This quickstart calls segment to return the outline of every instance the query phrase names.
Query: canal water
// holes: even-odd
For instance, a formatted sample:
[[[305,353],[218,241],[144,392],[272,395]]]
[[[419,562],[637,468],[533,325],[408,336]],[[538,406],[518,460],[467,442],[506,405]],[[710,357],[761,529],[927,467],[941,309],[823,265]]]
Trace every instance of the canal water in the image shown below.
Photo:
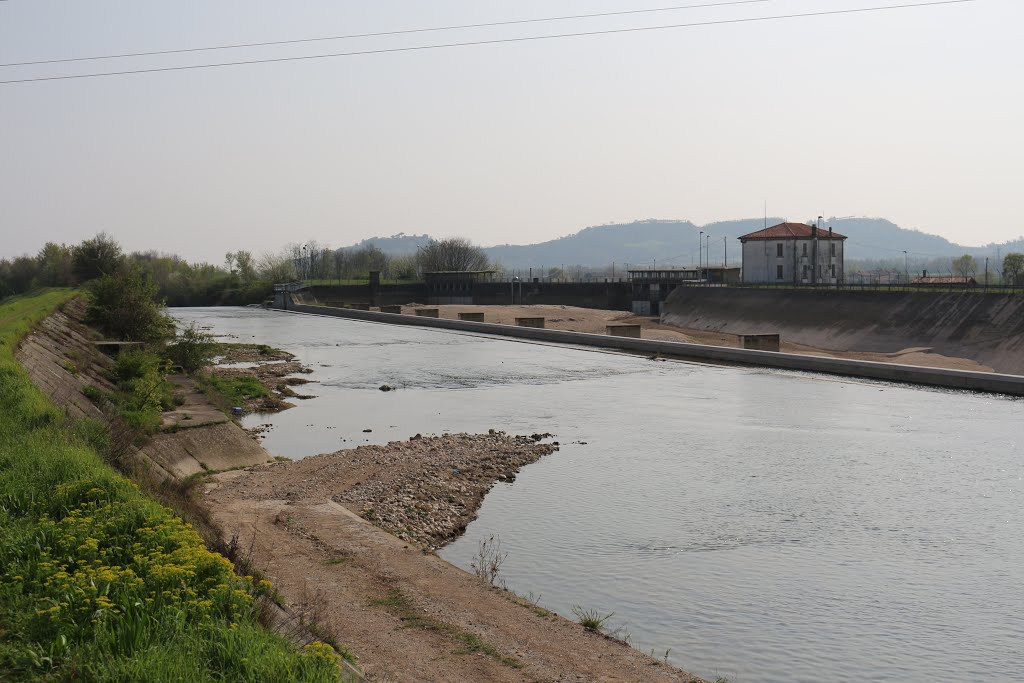
[[[315,370],[301,391],[319,396],[279,415],[246,417],[247,425],[272,423],[265,445],[273,453],[293,458],[444,431],[552,432],[561,450],[524,469],[513,484],[497,484],[463,538],[441,551],[442,557],[467,568],[481,539],[496,534],[508,556],[501,573],[508,587],[571,619],[573,606],[613,615],[607,623],[638,647],[712,680],[722,675],[734,683],[813,681],[1022,681],[1024,668],[1024,401],[761,369],[710,366],[416,328],[236,308],[174,309],[172,314],[236,339],[283,347]]]

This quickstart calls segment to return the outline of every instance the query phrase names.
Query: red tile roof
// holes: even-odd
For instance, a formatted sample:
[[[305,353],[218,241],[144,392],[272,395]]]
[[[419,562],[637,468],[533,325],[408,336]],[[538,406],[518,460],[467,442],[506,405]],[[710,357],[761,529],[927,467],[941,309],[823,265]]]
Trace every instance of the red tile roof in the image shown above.
[[[951,284],[964,285],[977,284],[976,278],[964,276],[920,276],[913,279],[913,284]]]
[[[740,241],[753,240],[803,239],[810,239],[812,227],[802,223],[783,223],[739,237]],[[828,238],[828,228],[820,228],[817,233],[819,238]],[[833,232],[831,236],[835,239],[848,239],[845,235]]]

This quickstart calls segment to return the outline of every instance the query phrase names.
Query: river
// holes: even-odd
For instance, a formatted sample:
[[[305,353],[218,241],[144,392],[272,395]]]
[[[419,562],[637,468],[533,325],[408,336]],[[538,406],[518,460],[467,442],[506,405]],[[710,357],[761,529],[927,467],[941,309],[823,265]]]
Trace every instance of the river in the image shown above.
[[[614,614],[607,624],[640,648],[712,680],[723,675],[732,683],[814,681],[1018,681],[1024,679],[1024,402],[1002,397],[927,389],[780,371],[649,360],[642,357],[441,331],[247,309],[172,309],[177,318],[210,327],[214,333],[285,348],[313,368],[312,383],[297,390],[319,396],[276,416],[246,416],[246,425],[273,424],[264,444],[271,453],[293,458],[443,431],[552,432],[562,449],[523,470],[513,484],[497,484],[463,537],[439,553],[449,561],[467,568],[481,539],[496,533],[508,555],[501,572],[508,587],[571,619],[573,606]]]

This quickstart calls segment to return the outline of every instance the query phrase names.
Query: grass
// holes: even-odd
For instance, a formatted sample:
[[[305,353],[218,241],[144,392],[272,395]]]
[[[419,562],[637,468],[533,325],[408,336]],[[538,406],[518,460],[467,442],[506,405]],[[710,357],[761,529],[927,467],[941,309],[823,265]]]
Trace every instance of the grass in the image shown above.
[[[97,423],[67,424],[63,415],[33,384],[12,355],[17,342],[32,326],[71,297],[73,292],[54,290],[7,299],[0,306],[0,490],[0,673],[0,679],[39,682],[66,680],[115,681],[338,681],[340,655],[322,642],[297,650],[257,622],[257,597],[272,588],[235,575],[229,560],[208,550],[194,529],[105,464],[96,448],[103,448],[105,436]]]
[[[585,629],[598,633],[603,632],[605,623],[615,614],[613,613],[603,615],[595,610],[589,609],[585,609],[579,606],[573,606],[572,610],[578,621]]]
[[[247,401],[254,399],[267,397],[271,395],[269,391],[256,377],[243,375],[232,377],[223,377],[212,374],[209,379],[211,385],[231,406],[244,406]]]
[[[454,625],[436,620],[417,608],[413,600],[405,593],[397,589],[391,591],[386,597],[372,602],[371,605],[388,608],[390,612],[400,618],[405,628],[417,628],[437,632],[445,635],[455,642],[459,647],[455,650],[455,654],[484,654],[513,669],[520,669],[524,665],[518,660],[503,654],[494,647],[474,634],[462,630]]]

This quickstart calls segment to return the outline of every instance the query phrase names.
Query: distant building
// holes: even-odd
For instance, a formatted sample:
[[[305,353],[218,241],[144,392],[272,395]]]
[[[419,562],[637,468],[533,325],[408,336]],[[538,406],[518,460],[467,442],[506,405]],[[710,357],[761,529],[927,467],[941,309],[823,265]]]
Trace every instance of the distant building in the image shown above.
[[[830,229],[821,229],[801,223],[784,223],[738,237],[742,245],[742,282],[747,283],[809,284],[838,284],[844,282],[844,241],[848,238]]]
[[[911,282],[916,285],[966,287],[975,286],[978,284],[975,278],[967,276],[917,276]]]

